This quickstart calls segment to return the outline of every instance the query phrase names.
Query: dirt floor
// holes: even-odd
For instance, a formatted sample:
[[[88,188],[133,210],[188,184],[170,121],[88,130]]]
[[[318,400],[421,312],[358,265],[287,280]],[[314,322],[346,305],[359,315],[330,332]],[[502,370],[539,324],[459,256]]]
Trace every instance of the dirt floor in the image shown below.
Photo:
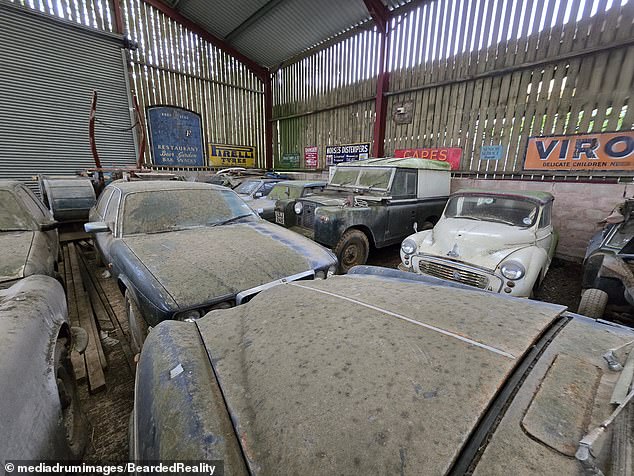
[[[124,461],[128,459],[128,424],[133,402],[134,380],[133,369],[134,365],[126,355],[124,348],[128,343],[120,341],[127,339],[127,326],[122,318],[123,337],[118,333],[113,333],[103,340],[103,346],[109,366],[105,372],[107,390],[90,396],[86,382],[80,385],[80,394],[83,406],[91,425],[90,441],[84,458],[85,462],[98,463]],[[565,305],[572,311],[576,311],[580,297],[582,266],[578,263],[555,259],[537,299]],[[92,273],[97,276],[112,307],[119,314],[124,313],[123,298],[112,279],[103,278],[104,268],[96,268],[92,254],[86,253]],[[368,264],[395,268],[400,261],[398,245],[380,250],[375,250],[371,253]]]

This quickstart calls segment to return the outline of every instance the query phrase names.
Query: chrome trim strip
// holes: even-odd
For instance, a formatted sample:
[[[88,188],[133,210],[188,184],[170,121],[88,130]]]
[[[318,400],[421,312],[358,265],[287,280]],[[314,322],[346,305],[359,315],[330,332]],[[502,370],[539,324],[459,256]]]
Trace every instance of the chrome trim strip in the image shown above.
[[[517,358],[512,354],[488,345],[451,332],[407,317],[363,302],[358,300],[323,290],[307,286],[304,286],[297,283],[292,283],[292,285],[302,288],[345,300],[353,303],[391,316],[422,327],[459,340],[464,342],[503,356],[512,359]]]
[[[236,295],[236,306],[242,304],[244,300],[248,297],[252,296],[261,292],[262,291],[273,287],[279,285],[309,277],[315,278],[315,270],[310,270],[304,272],[293,275],[258,286],[245,290],[241,292]]]

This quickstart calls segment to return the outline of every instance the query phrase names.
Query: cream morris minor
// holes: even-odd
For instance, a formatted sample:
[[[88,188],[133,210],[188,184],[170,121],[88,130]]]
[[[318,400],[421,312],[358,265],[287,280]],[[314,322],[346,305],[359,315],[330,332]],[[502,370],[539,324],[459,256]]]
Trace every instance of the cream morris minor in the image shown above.
[[[545,276],[551,262],[557,242],[557,235],[551,223],[553,196],[546,192],[503,192],[480,190],[461,190],[450,197],[442,216],[434,228],[411,235],[402,242],[401,251],[402,266],[408,270],[466,284],[479,288],[520,297],[529,297],[538,288]]]

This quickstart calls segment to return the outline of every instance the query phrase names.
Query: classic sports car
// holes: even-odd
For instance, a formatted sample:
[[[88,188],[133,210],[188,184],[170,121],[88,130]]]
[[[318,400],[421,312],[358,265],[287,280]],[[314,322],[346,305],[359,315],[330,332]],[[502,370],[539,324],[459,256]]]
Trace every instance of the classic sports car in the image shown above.
[[[332,253],[307,239],[260,219],[236,193],[228,188],[204,183],[156,181],[152,182],[116,182],[106,187],[91,215],[92,222],[85,225],[86,230],[93,233],[100,260],[109,266],[125,297],[133,344],[139,350],[148,328],[166,319],[186,320],[199,318],[211,309],[229,307],[244,302],[263,288],[284,280],[325,278],[336,270],[336,259]]]
[[[489,293],[433,278],[397,271],[366,267],[332,279],[284,284],[260,293],[244,306],[212,312],[194,323],[163,322],[148,337],[138,364],[134,411],[131,421],[131,459],[142,461],[173,460],[224,460],[224,474],[477,474],[486,475],[579,474],[582,466],[605,468],[611,458],[628,455],[628,438],[611,440],[613,426],[593,431],[614,412],[610,401],[626,402],[618,372],[609,369],[602,353],[613,348],[609,364],[616,370],[631,350],[634,330],[567,313],[564,307]],[[615,424],[627,423],[628,414],[618,413]],[[596,432],[603,431],[605,438],[596,442]]]
[[[87,425],[80,409],[74,373],[70,359],[71,346],[83,340],[83,348],[87,342],[85,331],[69,328],[65,295],[61,285],[52,277],[36,275],[22,279],[8,289],[0,290],[0,376],[0,461],[15,460],[25,460],[80,459],[87,439]],[[80,335],[82,339],[72,339]]]
[[[33,274],[45,274],[51,276],[57,276],[58,245],[57,222],[53,220],[52,215],[30,190],[21,183],[16,181],[0,180],[0,289],[11,286],[17,280]]]
[[[256,199],[249,203],[252,209],[258,213],[260,217],[269,221],[284,225],[284,214],[283,210],[289,210],[294,216],[293,203],[299,198],[309,196],[317,192],[323,191],[327,182],[319,181],[309,181],[291,180],[276,183],[268,195],[264,197]],[[275,214],[276,210],[280,210],[280,212]]]
[[[455,281],[494,292],[502,292],[519,297],[529,297],[539,287],[550,265],[558,239],[551,222],[553,196],[546,192],[469,190],[465,189],[452,194],[439,221],[433,229],[415,233],[402,241],[401,252],[402,269]]]

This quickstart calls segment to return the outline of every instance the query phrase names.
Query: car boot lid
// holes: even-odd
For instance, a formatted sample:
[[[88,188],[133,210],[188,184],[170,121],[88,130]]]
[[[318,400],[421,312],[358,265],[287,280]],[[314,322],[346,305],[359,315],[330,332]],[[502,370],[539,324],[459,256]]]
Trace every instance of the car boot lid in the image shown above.
[[[245,454],[253,472],[271,473],[282,467],[286,473],[306,474],[317,466],[328,473],[397,473],[405,467],[424,468],[427,473],[442,474],[448,470],[482,414],[523,355],[566,308],[523,300],[504,299],[477,291],[384,280],[377,287],[376,278],[335,277],[324,281],[304,281],[278,286],[256,296],[250,303],[222,312],[213,312],[197,322]],[[504,321],[513,318],[516,331],[507,333]],[[424,309],[416,303],[426,302]]]

